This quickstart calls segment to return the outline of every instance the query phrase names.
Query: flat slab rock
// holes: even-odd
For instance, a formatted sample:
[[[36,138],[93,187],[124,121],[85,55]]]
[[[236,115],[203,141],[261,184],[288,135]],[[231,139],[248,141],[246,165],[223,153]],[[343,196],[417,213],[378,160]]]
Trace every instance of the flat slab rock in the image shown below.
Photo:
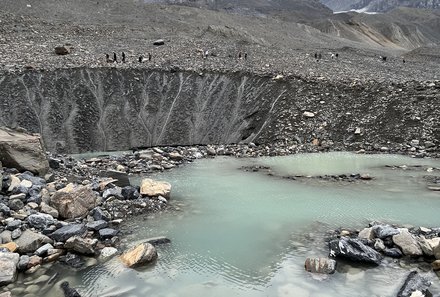
[[[372,248],[366,245],[359,239],[351,238],[347,238],[343,237],[343,238],[330,241],[329,245],[330,253],[330,257],[338,257],[355,262],[368,264],[379,265],[384,257],[381,254]]]
[[[19,259],[19,254],[17,253],[1,252],[0,255],[0,286],[6,285],[11,283],[14,282],[17,276],[17,266]]]

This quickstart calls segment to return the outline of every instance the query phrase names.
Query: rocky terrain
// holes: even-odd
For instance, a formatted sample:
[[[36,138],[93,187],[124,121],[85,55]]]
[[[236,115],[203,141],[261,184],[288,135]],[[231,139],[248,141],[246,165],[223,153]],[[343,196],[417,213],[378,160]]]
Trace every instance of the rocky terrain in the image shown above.
[[[321,0],[321,2],[330,8],[334,11],[339,11],[358,10],[370,12],[386,12],[398,7],[406,7],[426,9],[440,9],[440,1],[436,0],[421,1],[413,0],[397,0],[399,1],[391,0]]]

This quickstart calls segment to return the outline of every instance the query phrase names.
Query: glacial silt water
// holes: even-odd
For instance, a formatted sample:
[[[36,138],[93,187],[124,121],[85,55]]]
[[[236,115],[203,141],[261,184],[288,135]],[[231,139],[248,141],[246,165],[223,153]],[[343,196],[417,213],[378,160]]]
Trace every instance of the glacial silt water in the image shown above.
[[[124,268],[116,258],[70,275],[66,278],[86,296],[150,296],[154,297],[250,296],[335,297],[348,296],[395,296],[408,271],[389,260],[376,268],[367,268],[341,264],[336,273],[324,278],[314,276],[304,271],[304,259],[310,256],[327,256],[328,252],[324,238],[325,232],[339,227],[362,228],[371,221],[439,227],[440,194],[427,189],[426,175],[437,174],[428,167],[440,167],[439,161],[387,155],[358,155],[346,153],[327,154],[308,154],[285,157],[250,159],[218,158],[200,160],[154,177],[171,183],[173,187],[169,211],[129,219],[123,227],[123,246],[132,246],[150,237],[163,236],[170,238],[172,242],[158,247],[159,259],[154,265],[138,269]],[[307,176],[307,175],[366,173],[374,178],[368,181],[331,181]],[[259,172],[243,171],[242,166],[270,166],[271,176],[264,170]],[[440,292],[439,280],[435,278],[432,291]],[[56,285],[48,294],[54,296],[60,292]],[[280,177],[301,175],[296,180]],[[409,168],[384,167],[405,165]]]

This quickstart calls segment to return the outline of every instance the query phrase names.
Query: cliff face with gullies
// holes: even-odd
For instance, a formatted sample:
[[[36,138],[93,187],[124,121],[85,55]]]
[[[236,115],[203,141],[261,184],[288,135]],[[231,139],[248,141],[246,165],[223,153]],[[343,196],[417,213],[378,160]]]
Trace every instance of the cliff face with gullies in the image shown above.
[[[350,150],[350,144],[370,144],[403,143],[416,139],[436,146],[440,135],[439,118],[440,103],[436,99],[440,86],[439,82],[424,83],[420,82],[393,84],[327,82],[316,80],[306,80],[296,77],[273,78],[242,73],[200,73],[179,71],[102,68],[77,68],[42,72],[29,71],[19,74],[5,74],[0,77],[0,124],[12,127],[20,126],[32,132],[40,132],[48,150],[54,152],[73,153],[93,151],[123,150],[135,147],[145,147],[158,145],[226,144],[230,143],[286,141],[298,143],[310,143],[316,138],[323,144],[340,143]]]

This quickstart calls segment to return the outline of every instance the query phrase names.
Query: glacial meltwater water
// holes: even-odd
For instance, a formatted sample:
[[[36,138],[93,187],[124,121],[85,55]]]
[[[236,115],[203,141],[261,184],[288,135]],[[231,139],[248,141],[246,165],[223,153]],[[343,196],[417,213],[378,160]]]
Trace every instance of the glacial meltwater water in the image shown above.
[[[340,227],[362,228],[372,221],[430,227],[440,226],[440,193],[428,190],[426,176],[440,174],[440,161],[389,155],[359,155],[348,153],[330,153],[326,154],[304,154],[282,157],[243,159],[220,157],[202,160],[156,175],[154,179],[165,180],[173,184],[169,210],[164,212],[129,218],[122,227],[124,233],[122,247],[130,247],[150,237],[167,236],[172,242],[158,247],[159,258],[155,264],[137,269],[124,268],[116,258],[76,272],[65,269],[59,264],[52,267],[48,273],[63,269],[58,283],[43,286],[42,291],[48,296],[61,296],[59,282],[66,279],[85,296],[209,297],[251,296],[312,297],[395,296],[413,263],[396,263],[388,259],[375,269],[343,264],[339,266],[335,274],[326,276],[313,275],[304,271],[304,260],[310,256],[328,256],[328,249],[325,242],[326,232]],[[348,174],[353,173],[369,174],[373,180],[339,181],[315,178],[319,175]],[[271,170],[245,171],[242,167],[269,166]],[[439,280],[432,274],[434,281],[430,291],[440,293]]]

